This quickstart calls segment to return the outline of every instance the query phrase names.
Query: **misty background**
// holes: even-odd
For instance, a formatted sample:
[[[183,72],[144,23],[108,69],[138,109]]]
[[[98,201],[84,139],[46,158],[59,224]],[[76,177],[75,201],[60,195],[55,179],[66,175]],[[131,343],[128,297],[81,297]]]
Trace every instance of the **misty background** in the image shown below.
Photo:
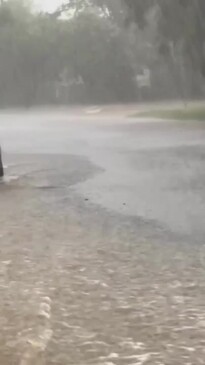
[[[204,79],[205,69],[205,28],[204,24],[205,6],[204,0],[92,0],[46,1],[41,5],[39,1],[19,0],[1,0],[0,5],[0,107],[47,105],[70,105],[75,104],[137,102],[154,100],[199,99],[203,98],[205,93],[205,83]]]

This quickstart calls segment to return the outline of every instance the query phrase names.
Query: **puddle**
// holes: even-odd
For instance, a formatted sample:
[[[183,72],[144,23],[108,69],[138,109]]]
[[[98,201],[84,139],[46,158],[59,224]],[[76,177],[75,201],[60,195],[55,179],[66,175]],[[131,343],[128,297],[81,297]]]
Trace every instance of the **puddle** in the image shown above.
[[[60,190],[64,190],[71,186],[75,185],[76,183],[83,182],[97,172],[97,169],[88,160],[74,156],[60,156],[42,155],[36,156],[31,155],[27,156],[10,156],[4,166],[5,170],[5,174],[4,178],[0,180],[1,190],[3,188],[18,188],[33,189],[46,192],[50,192]]]

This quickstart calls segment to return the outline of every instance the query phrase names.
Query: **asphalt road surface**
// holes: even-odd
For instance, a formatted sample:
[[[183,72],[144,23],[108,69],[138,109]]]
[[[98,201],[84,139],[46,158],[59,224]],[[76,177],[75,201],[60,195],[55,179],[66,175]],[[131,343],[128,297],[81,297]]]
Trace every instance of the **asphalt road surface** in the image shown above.
[[[0,339],[1,364],[45,364],[66,365],[134,365],[150,364],[155,365],[204,364],[205,355],[204,348],[205,320],[204,306],[205,294],[204,288],[205,186],[205,124],[132,119],[116,116],[78,116],[64,111],[4,113],[0,114],[0,134],[6,169],[6,183],[0,185],[1,212],[0,217],[1,232],[0,317],[2,332]],[[19,336],[36,321],[32,316],[35,306],[30,305],[33,297],[40,306],[40,318],[44,320],[37,327],[39,342],[30,339],[26,345],[33,347],[17,351]],[[45,359],[32,360],[33,352],[38,353],[45,350],[50,341]],[[52,318],[50,323],[50,307],[52,307]]]
[[[203,123],[176,123],[151,121],[129,120],[112,117],[78,117],[63,113],[56,114],[37,113],[35,114],[0,115],[0,124],[1,142],[6,154],[72,155],[81,157],[92,165],[96,172],[92,178],[87,179],[86,171],[82,183],[76,184],[75,189],[92,203],[124,216],[135,217],[147,221],[169,232],[183,235],[194,243],[203,243],[205,232],[204,218],[205,214],[205,129]],[[61,171],[60,176],[65,172]]]

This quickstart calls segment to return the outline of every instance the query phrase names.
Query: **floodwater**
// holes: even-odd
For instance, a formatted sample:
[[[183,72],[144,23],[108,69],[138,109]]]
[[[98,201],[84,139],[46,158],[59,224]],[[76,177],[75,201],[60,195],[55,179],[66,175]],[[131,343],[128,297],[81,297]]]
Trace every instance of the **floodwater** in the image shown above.
[[[80,119],[63,115],[39,115],[10,116],[0,121],[0,126],[7,176],[19,176],[18,180],[6,182],[0,185],[1,204],[0,223],[1,260],[0,273],[0,359],[2,364],[37,365],[47,364],[64,365],[70,364],[87,365],[195,364],[203,364],[205,323],[204,306],[204,267],[205,249],[203,243],[203,198],[204,130],[202,125],[178,125],[173,124],[129,122],[125,120]]]

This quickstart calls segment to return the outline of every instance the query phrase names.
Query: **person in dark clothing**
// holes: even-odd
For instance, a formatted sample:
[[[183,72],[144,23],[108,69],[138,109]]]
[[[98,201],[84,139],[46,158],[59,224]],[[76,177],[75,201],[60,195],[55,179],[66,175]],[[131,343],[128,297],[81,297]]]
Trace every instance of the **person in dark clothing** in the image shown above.
[[[4,170],[3,166],[2,157],[1,146],[0,148],[0,177],[1,179],[4,175]]]

